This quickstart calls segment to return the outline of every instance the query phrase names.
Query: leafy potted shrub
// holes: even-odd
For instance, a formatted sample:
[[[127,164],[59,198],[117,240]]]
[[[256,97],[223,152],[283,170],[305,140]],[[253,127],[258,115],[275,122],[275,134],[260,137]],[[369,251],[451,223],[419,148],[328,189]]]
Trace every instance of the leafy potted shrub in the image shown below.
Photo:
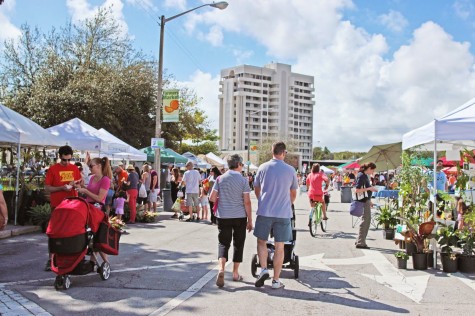
[[[462,272],[467,273],[471,273],[475,272],[475,231],[474,233],[475,225],[475,212],[472,211],[464,216],[464,222],[465,224],[463,229],[458,231],[457,235],[460,240],[462,249],[462,253],[459,258],[458,269]]]
[[[48,203],[46,204],[33,206],[31,209],[27,211],[30,217],[30,220],[33,225],[36,225],[41,226],[42,231],[45,232],[49,222],[51,215],[51,208],[49,204]]]
[[[379,213],[375,216],[376,222],[377,220],[378,225],[382,225],[384,227],[383,234],[384,238],[388,240],[390,240],[394,239],[395,233],[394,228],[397,224],[396,211],[391,209],[390,205],[385,205],[380,208],[380,213]]]
[[[397,259],[398,267],[398,269],[407,269],[407,260],[409,259],[409,255],[405,252],[403,251],[399,251],[394,254],[394,255]]]
[[[404,234],[406,238],[410,240],[416,247],[416,252],[412,253],[413,261],[413,265],[414,269],[419,270],[426,270],[428,266],[428,256],[426,248],[429,239],[433,237],[432,232],[435,225],[434,221],[425,222],[420,224],[413,223],[409,220],[405,218],[399,218],[407,223],[407,230]]]
[[[441,259],[443,271],[448,273],[452,273],[457,272],[458,264],[458,257],[453,251],[452,247],[456,245],[458,241],[457,233],[452,226],[447,226],[439,229],[437,233],[437,240],[439,245],[441,249]]]

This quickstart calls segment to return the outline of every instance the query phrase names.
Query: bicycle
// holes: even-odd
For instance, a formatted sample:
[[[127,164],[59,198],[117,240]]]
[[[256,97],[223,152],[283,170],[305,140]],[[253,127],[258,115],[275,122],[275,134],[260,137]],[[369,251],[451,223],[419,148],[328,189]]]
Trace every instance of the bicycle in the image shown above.
[[[327,220],[323,220],[323,207],[322,203],[313,201],[314,205],[311,210],[309,216],[309,227],[310,233],[312,237],[316,237],[317,233],[317,229],[320,224],[320,226],[322,231],[326,233],[327,225]]]

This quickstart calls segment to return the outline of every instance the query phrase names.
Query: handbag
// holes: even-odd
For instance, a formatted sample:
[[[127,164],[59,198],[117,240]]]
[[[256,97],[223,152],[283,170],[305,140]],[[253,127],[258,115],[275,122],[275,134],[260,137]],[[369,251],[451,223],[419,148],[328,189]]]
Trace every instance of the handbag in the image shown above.
[[[352,216],[359,217],[363,216],[364,212],[364,208],[365,202],[362,202],[354,200],[351,202],[350,209],[350,213]]]
[[[139,197],[142,198],[146,198],[147,196],[147,194],[146,189],[144,184],[141,184],[139,190]]]
[[[219,192],[218,190],[218,195],[213,205],[212,212],[213,210],[213,215],[215,215],[215,217],[218,209],[219,197]],[[217,183],[219,183],[219,178],[220,178],[219,176],[216,180]]]
[[[94,237],[94,248],[99,250],[107,254],[112,255],[119,255],[119,242],[121,235],[120,231],[115,228],[109,223],[108,219],[104,219],[100,224],[97,232]]]

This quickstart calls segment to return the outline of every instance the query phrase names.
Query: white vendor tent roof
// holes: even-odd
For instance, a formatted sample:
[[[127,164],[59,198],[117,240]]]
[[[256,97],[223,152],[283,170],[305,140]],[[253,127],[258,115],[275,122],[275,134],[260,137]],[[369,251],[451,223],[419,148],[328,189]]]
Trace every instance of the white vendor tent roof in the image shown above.
[[[63,138],[52,135],[42,127],[31,120],[7,107],[1,104],[0,105],[0,143],[18,144],[25,145],[50,146],[60,146],[66,144],[66,142]]]
[[[139,150],[134,147],[129,145],[125,142],[115,136],[103,128],[100,128],[97,132],[101,138],[111,143],[121,144],[119,145],[127,146],[127,150],[116,153],[112,153],[113,157],[120,157],[128,160],[143,161],[147,161],[147,156],[144,152]]]
[[[422,150],[434,150],[434,142],[437,142],[437,151],[448,150],[454,150],[466,147],[475,147],[475,97],[456,109],[441,117],[423,126],[413,130],[403,135],[402,148],[406,149],[417,146]]]
[[[49,128],[47,129],[54,135],[59,135],[67,140],[68,144],[75,150],[83,150],[96,151],[108,154],[127,151],[129,145],[106,141],[100,133],[93,127],[78,118],[75,118],[68,121]]]
[[[219,168],[228,168],[227,162],[222,159],[213,153],[211,152],[205,155],[206,159],[206,161],[212,165],[214,165]]]

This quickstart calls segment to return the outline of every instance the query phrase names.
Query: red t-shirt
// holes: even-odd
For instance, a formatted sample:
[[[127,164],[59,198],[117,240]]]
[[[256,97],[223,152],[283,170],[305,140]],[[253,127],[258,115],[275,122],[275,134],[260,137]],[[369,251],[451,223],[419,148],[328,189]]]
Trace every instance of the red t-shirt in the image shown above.
[[[122,187],[122,185],[123,181],[127,181],[128,177],[128,175],[127,171],[123,170],[118,174],[117,180],[118,178],[118,192]]]
[[[72,181],[76,181],[81,180],[81,175],[79,170],[77,166],[69,163],[66,167],[58,163],[49,168],[46,174],[45,184],[54,187],[64,186],[62,185],[68,184]],[[56,208],[54,207],[58,206],[63,199],[69,197],[77,197],[77,191],[73,189],[70,191],[59,191],[51,193],[50,197],[50,201],[51,207]]]
[[[324,195],[323,194],[322,184],[328,180],[328,177],[323,173],[319,172],[320,173],[310,173],[308,177],[307,178],[306,182],[308,190],[308,197]]]

